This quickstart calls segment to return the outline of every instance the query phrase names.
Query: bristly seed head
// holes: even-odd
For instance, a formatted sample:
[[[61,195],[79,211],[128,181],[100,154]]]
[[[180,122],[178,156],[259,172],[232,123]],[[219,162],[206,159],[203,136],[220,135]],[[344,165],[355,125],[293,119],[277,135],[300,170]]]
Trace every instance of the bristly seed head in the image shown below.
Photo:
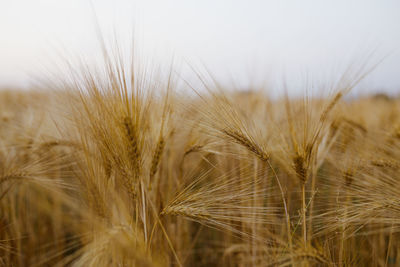
[[[165,141],[163,137],[161,135],[160,137],[156,147],[152,161],[150,172],[150,177],[152,177],[156,174],[161,157],[162,154],[165,146]]]
[[[126,134],[129,144],[128,148],[128,153],[135,175],[139,175],[140,171],[140,157],[139,150],[135,128],[133,124],[131,119],[129,117],[125,117],[123,123],[125,128]]]
[[[205,219],[210,217],[210,214],[205,210],[201,208],[196,208],[185,206],[177,205],[175,206],[169,206],[164,209],[161,214],[170,215],[179,215],[191,218],[201,218]]]
[[[237,143],[245,147],[250,151],[256,155],[260,160],[265,162],[269,160],[270,156],[266,153],[256,144],[251,140],[245,136],[241,133],[237,131],[227,130],[225,129],[221,131],[223,132],[223,133],[231,138]]]
[[[305,166],[305,164],[304,157],[298,154],[293,158],[293,166],[297,176],[303,184],[306,182],[307,178],[307,170]]]

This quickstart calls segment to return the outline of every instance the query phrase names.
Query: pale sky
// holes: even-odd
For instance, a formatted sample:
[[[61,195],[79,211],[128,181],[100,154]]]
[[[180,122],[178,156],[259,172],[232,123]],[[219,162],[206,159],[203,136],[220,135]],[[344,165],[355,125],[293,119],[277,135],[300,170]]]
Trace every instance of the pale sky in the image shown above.
[[[342,69],[351,61],[361,57],[367,52],[376,49],[375,58],[388,54],[386,60],[364,81],[363,86],[373,89],[382,88],[391,93],[400,93],[400,1],[355,0],[333,1],[310,0],[292,1],[277,0],[273,1],[197,0],[140,0],[136,1],[120,0],[0,0],[0,86],[29,86],[30,75],[37,77],[45,75],[44,69],[51,68],[61,60],[60,51],[69,51],[73,54],[91,57],[96,46],[96,42],[92,3],[100,25],[106,34],[115,29],[123,42],[135,25],[137,40],[143,48],[143,54],[157,61],[167,61],[173,53],[180,61],[196,65],[204,64],[219,78],[228,81],[229,76],[243,88],[264,80],[284,77],[289,80],[307,75],[317,79],[324,79],[332,72]]]

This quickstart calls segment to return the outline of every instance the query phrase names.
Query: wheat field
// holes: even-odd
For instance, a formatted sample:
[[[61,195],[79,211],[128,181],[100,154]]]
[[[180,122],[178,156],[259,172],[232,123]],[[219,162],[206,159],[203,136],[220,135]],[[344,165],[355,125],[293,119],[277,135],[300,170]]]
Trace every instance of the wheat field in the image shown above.
[[[104,64],[95,71],[84,67],[71,71],[67,78],[54,82],[48,89],[24,91],[2,90],[0,98],[0,266],[285,266],[400,266],[400,100],[382,95],[371,97],[346,98],[349,92],[369,70],[355,71],[330,84],[329,93],[322,97],[313,96],[272,98],[263,90],[236,91],[205,81],[207,89],[190,94],[177,90],[177,79],[172,70],[164,76],[148,68],[127,67],[123,58],[105,54]]]

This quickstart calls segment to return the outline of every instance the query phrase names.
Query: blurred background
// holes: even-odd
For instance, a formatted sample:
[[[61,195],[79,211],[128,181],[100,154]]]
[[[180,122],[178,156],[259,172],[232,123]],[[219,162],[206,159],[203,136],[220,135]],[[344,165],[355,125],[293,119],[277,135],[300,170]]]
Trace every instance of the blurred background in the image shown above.
[[[189,80],[194,76],[192,68],[205,67],[220,81],[244,90],[267,85],[274,87],[275,83],[285,80],[291,93],[296,93],[304,89],[305,80],[328,81],[341,73],[353,62],[363,62],[373,52],[368,64],[374,64],[384,57],[384,61],[360,84],[357,93],[383,92],[397,95],[400,91],[400,1],[374,1],[364,0],[342,1],[290,1],[180,0],[110,0],[0,0],[0,87],[29,88],[33,80],[44,77],[59,67],[65,58],[82,56],[88,59],[98,56],[94,51],[99,47],[96,35],[96,22],[100,27],[105,38],[110,40],[116,36],[120,43],[127,44],[131,41],[132,31],[139,48],[141,56],[156,65],[170,61],[172,57],[179,63],[181,75]]]

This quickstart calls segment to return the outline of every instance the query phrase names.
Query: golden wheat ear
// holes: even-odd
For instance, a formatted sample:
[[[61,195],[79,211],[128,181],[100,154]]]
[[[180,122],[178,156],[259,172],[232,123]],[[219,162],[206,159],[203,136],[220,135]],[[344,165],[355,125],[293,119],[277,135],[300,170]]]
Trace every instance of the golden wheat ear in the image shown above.
[[[228,230],[235,235],[246,239],[248,238],[266,242],[271,237],[265,236],[253,236],[250,231],[251,225],[255,224],[264,227],[284,223],[285,219],[284,209],[280,200],[276,203],[270,202],[268,207],[264,205],[263,200],[270,197],[273,198],[279,196],[279,194],[273,196],[269,189],[261,186],[266,178],[263,174],[264,169],[255,173],[251,168],[246,171],[242,170],[243,175],[239,181],[234,174],[234,172],[210,179],[207,173],[194,179],[194,181],[177,194],[175,198],[167,204],[162,213],[164,215],[170,215],[181,216],[219,230]],[[260,200],[257,205],[254,205],[254,199]]]

